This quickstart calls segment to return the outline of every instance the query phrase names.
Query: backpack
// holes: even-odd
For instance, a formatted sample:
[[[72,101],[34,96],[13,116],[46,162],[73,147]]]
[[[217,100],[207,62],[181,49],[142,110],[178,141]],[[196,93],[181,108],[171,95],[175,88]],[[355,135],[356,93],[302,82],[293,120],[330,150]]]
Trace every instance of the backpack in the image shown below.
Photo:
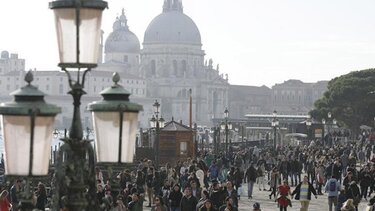
[[[332,180],[331,180],[329,186],[329,191],[333,192],[337,190],[336,185],[336,181]]]

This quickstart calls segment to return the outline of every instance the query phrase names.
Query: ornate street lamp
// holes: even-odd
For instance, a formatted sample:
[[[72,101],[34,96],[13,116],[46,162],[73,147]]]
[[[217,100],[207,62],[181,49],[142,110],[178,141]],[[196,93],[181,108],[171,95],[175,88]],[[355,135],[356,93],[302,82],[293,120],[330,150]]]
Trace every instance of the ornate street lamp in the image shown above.
[[[60,108],[54,105],[48,104],[44,101],[44,94],[31,84],[33,77],[30,71],[25,75],[25,80],[28,84],[20,89],[10,94],[16,97],[14,101],[0,104],[0,108],[2,132],[4,138],[5,152],[5,174],[9,176],[39,176],[47,174],[49,165],[48,158],[53,134],[52,134],[55,115],[61,112]]]
[[[53,198],[54,210],[58,210],[63,196],[64,198],[64,207],[69,210],[99,210],[99,205],[96,196],[96,188],[94,152],[90,140],[84,139],[80,111],[81,98],[85,93],[84,89],[85,75],[96,65],[99,45],[101,17],[102,12],[107,6],[106,2],[99,0],[58,0],[50,3],[50,8],[54,10],[59,48],[60,61],[59,66],[67,74],[74,107],[72,123],[69,131],[69,135],[62,139],[65,143],[60,147],[59,156],[56,168],[56,191]],[[6,175],[23,176],[46,175],[48,171],[49,148],[53,133],[54,116],[60,112],[60,108],[45,103],[42,94],[34,87],[30,85],[32,78],[30,71],[26,77],[28,85],[15,93],[15,101],[0,105],[0,112],[2,118],[3,130],[6,153]],[[137,114],[142,107],[129,101],[129,94],[118,84],[119,78],[116,74],[113,80],[116,84],[102,92],[103,100],[89,105],[89,109],[93,112],[94,124],[97,149],[97,158],[98,162],[119,163],[132,162],[134,149],[135,133],[137,125]],[[77,68],[75,81],[67,68]],[[34,153],[37,149],[39,153]],[[22,207],[23,211],[27,207]]]
[[[10,94],[16,96],[13,102],[3,103],[0,106],[1,122],[2,134],[4,139],[5,157],[5,174],[8,176],[25,176],[29,177],[47,175],[49,167],[49,156],[53,133],[52,134],[55,116],[62,111],[60,108],[54,105],[48,104],[44,101],[44,94],[31,84],[33,77],[30,70],[25,77],[25,81],[29,84]],[[25,191],[20,199],[22,210],[33,208],[32,199],[32,193],[30,190],[29,180],[26,180]]]
[[[154,114],[150,120],[150,124],[151,128],[155,128],[156,136],[155,143],[155,164],[157,168],[159,164],[160,154],[159,144],[160,140],[160,129],[163,128],[164,128],[165,121],[163,117],[161,115],[159,119],[159,112],[160,114],[159,107],[160,109],[160,104],[156,99],[155,102],[153,105],[154,110]]]
[[[135,149],[136,133],[138,125],[138,112],[142,110],[142,106],[129,101],[130,92],[126,91],[121,85],[118,84],[120,77],[116,72],[113,76],[114,85],[104,90],[100,93],[103,97],[103,100],[92,103],[88,105],[88,110],[92,111],[93,120],[95,135],[95,141],[97,160],[98,163],[129,163],[133,162],[134,151]],[[110,131],[118,131],[117,133]]]
[[[57,0],[49,3],[49,7],[54,11],[55,17],[55,22],[58,41],[59,53],[60,61],[59,66],[64,69],[67,68],[92,68],[97,66],[97,60],[99,53],[99,44],[101,33],[101,25],[102,13],[108,6],[107,2],[100,0]]]
[[[274,150],[276,150],[277,140],[276,142],[277,136],[277,128],[279,125],[279,121],[277,117],[277,112],[275,109],[273,113],[273,118],[271,124],[272,128],[273,126],[274,131],[273,146]]]
[[[305,121],[307,128],[307,134],[308,132],[307,137],[310,138],[311,138],[310,133],[310,128],[312,124],[312,121],[311,116],[309,113],[307,116],[306,123]]]
[[[228,142],[229,130],[232,130],[232,126],[231,122],[228,121],[229,117],[229,112],[227,107],[224,111],[224,121],[220,123],[222,124],[220,125],[221,129],[225,132],[225,153],[228,153]]]

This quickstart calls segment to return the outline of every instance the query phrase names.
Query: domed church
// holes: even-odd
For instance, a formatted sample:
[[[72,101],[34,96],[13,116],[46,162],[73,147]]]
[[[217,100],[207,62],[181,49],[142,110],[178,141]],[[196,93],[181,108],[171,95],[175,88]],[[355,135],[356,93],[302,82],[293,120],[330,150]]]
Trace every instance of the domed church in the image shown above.
[[[137,36],[129,30],[126,17],[123,10],[121,16],[117,18],[113,25],[113,30],[108,37],[105,43],[105,62],[97,69],[121,69],[121,71],[138,76],[146,81],[146,98],[153,100],[157,99],[161,105],[161,115],[168,121],[172,119],[181,120],[185,124],[189,125],[189,110],[190,88],[192,92],[192,122],[202,125],[211,125],[211,118],[221,118],[226,106],[228,105],[228,95],[229,89],[228,76],[225,77],[219,73],[219,64],[215,69],[211,58],[208,62],[205,59],[205,53],[202,48],[201,35],[197,26],[191,18],[184,13],[183,8],[182,0],[164,0],[164,4],[162,9],[162,13],[155,17],[148,26],[144,34],[143,47],[141,50]],[[152,113],[152,104],[150,105],[144,105],[145,111],[145,115],[151,117]]]

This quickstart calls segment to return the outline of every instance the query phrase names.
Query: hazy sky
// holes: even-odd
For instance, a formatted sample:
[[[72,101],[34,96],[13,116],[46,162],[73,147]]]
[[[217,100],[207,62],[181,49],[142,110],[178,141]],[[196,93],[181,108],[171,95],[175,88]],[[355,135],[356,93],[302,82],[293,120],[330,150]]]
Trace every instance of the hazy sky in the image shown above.
[[[206,59],[212,58],[215,66],[220,63],[220,73],[228,73],[230,84],[247,85],[264,85],[271,86],[289,79],[299,79],[306,82],[314,82],[320,80],[328,80],[351,71],[375,67],[375,0],[215,0],[183,0],[184,12],[194,20],[200,30],[203,46],[206,53]],[[20,58],[26,59],[26,69],[35,68],[39,70],[57,70],[57,45],[52,11],[48,9],[48,1],[40,0],[2,0],[0,10],[0,51],[7,50],[12,53],[18,53]],[[162,12],[163,0],[109,0],[109,9],[105,11],[102,23],[106,38],[112,30],[112,25],[117,15],[121,14],[121,8],[125,9],[130,30],[134,32],[142,43],[144,32],[152,19]]]

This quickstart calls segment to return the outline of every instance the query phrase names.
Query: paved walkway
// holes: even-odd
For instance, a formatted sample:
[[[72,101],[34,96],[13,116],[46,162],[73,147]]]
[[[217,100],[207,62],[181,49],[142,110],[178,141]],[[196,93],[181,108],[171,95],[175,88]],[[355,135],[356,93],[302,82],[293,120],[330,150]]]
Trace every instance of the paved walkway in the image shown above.
[[[243,187],[246,192],[245,193],[241,198],[239,205],[239,210],[242,211],[251,211],[252,209],[252,204],[255,202],[259,202],[261,206],[262,211],[275,211],[279,210],[277,206],[277,203],[273,201],[275,200],[270,200],[268,195],[271,193],[268,191],[259,191],[259,189],[254,187],[253,199],[247,199],[247,188],[247,184],[244,184]],[[313,198],[310,202],[309,210],[314,211],[328,211],[328,200],[326,195],[318,195],[318,199]],[[296,200],[292,199],[292,207],[288,207],[288,211],[299,211],[300,209],[300,202]],[[364,211],[366,207],[367,202],[363,201],[360,205],[358,210],[360,211]],[[294,186],[290,189],[294,190]]]

